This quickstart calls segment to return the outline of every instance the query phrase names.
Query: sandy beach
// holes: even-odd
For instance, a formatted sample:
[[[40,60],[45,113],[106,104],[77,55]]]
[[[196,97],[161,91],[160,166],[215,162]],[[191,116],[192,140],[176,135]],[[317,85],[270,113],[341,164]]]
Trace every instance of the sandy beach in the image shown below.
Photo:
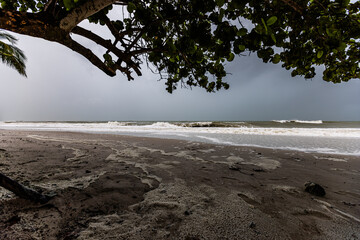
[[[0,130],[0,172],[24,184],[47,194],[57,194],[47,204],[39,204],[18,198],[0,187],[0,239],[182,239],[186,240],[211,239],[360,239],[360,160],[358,156],[348,156],[265,149],[250,147],[239,147],[174,140],[124,136],[61,132],[41,132]],[[320,197],[304,191],[306,181],[318,183],[325,189],[327,195]]]

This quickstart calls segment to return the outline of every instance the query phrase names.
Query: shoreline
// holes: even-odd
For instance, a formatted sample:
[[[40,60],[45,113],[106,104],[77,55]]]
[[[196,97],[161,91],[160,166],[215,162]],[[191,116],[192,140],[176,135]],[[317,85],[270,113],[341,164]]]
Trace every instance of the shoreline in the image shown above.
[[[19,199],[0,188],[0,239],[11,239],[199,239],[360,239],[360,162],[357,156],[313,153],[252,147],[242,147],[168,139],[89,133],[7,130],[0,130],[0,172],[31,186],[47,192],[56,192],[57,196],[44,206]],[[324,186],[326,193],[325,197],[317,197],[304,191],[304,184],[308,180]]]
[[[151,132],[131,132],[121,131],[117,132],[105,131],[96,131],[74,130],[68,129],[70,130],[38,129],[34,130],[30,129],[4,129],[0,128],[0,131],[9,131],[32,132],[45,132],[62,133],[60,132],[69,133],[87,134],[104,135],[125,136],[134,137],[154,139],[167,139],[183,141],[205,143],[205,144],[218,145],[237,147],[246,148],[254,148],[275,150],[284,151],[290,151],[307,153],[311,154],[330,155],[335,155],[341,157],[351,156],[356,157],[360,157],[360,151],[356,151],[356,153],[332,152],[327,152],[323,150],[309,149],[305,148],[287,147],[279,147],[263,146],[255,144],[241,144],[226,142],[218,142],[202,136],[198,136],[197,139],[193,139],[189,136],[181,138],[175,133],[170,132],[169,134],[158,134]],[[307,138],[334,139],[330,136],[319,136],[315,137],[311,136],[274,135],[250,134],[240,134],[243,136],[271,137],[284,137]],[[341,137],[341,139],[346,140],[357,140],[357,137]]]

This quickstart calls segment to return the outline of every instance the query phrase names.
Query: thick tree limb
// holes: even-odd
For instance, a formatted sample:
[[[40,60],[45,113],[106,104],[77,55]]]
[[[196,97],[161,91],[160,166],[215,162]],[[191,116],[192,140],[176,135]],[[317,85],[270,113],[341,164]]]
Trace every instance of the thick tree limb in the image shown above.
[[[0,186],[12,192],[18,196],[18,197],[36,202],[44,203],[48,202],[51,198],[50,196],[43,195],[33,190],[22,185],[8,177],[0,173]]]
[[[46,40],[58,42],[59,39],[62,39],[68,35],[66,32],[57,27],[52,25],[44,19],[44,15],[24,12],[11,11],[0,9],[0,29],[3,29],[17,33],[39,38],[42,38]]]
[[[71,39],[68,33],[64,31],[58,27],[50,24],[43,20],[41,15],[19,12],[15,12],[7,11],[0,9],[0,29],[4,29],[18,33],[40,38],[59,43],[63,45],[68,47],[74,51],[82,55],[90,61],[94,65],[103,71],[110,76],[114,76],[116,75],[115,71],[104,64],[92,51],[88,49]]]
[[[91,32],[80,27],[75,27],[72,32],[78,34],[87,38],[102,46],[115,54],[120,59],[116,62],[120,62],[119,66],[108,66],[101,60],[89,49],[76,42],[70,37],[69,33],[59,28],[56,24],[45,20],[45,15],[20,12],[7,11],[0,8],[0,29],[4,29],[18,33],[40,38],[59,43],[67,47],[80,54],[90,61],[91,63],[110,76],[115,76],[117,69],[126,74],[130,80],[134,78],[129,78],[131,72],[126,68],[120,66],[122,61],[127,63],[128,67],[133,69],[139,75],[141,75],[139,68],[131,58],[133,55],[126,54],[114,45],[112,44],[110,40],[106,40]]]
[[[60,21],[60,23],[59,27],[64,30],[64,31],[69,32],[82,21],[92,15],[98,12],[112,4],[119,1],[120,0],[92,0],[90,1],[86,1],[86,2],[70,11],[70,13]]]

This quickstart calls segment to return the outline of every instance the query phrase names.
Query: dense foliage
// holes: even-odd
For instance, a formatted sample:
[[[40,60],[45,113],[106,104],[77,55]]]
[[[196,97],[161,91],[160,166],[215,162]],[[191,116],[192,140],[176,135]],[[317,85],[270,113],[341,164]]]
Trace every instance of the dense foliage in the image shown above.
[[[83,55],[93,64],[112,77],[118,69],[130,80],[134,79],[133,74],[141,75],[140,65],[145,61],[166,80],[167,89],[170,93],[180,84],[187,86],[199,86],[211,91],[230,87],[222,79],[227,75],[224,66],[227,61],[232,61],[236,55],[246,56],[253,52],[265,62],[280,63],[285,68],[291,71],[292,76],[300,75],[306,78],[314,78],[316,65],[324,65],[323,80],[336,83],[360,77],[359,61],[360,57],[360,1],[351,2],[347,0],[223,0],[101,0],[1,0],[0,21],[13,21],[8,24],[0,24],[1,28],[58,42]],[[102,60],[93,54],[90,49],[80,46],[71,39],[70,33],[80,35],[93,41],[105,48]],[[91,22],[108,28],[114,37],[110,41],[77,25],[86,18]],[[123,14],[110,19],[111,11],[120,8],[124,8]],[[45,26],[43,30],[36,26],[36,21],[43,22],[38,26]]]

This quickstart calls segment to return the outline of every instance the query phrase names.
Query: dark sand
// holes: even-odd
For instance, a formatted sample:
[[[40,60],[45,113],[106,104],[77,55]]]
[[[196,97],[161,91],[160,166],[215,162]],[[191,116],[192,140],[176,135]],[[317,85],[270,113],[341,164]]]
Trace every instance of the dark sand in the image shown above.
[[[187,239],[339,239],[360,239],[360,157],[318,154],[255,148],[226,146],[174,140],[59,132],[33,132],[0,130],[0,172],[38,190],[58,195],[44,206],[17,198],[0,187],[0,239]],[[318,197],[303,191],[305,181],[313,181],[323,186],[326,191],[325,197]]]

